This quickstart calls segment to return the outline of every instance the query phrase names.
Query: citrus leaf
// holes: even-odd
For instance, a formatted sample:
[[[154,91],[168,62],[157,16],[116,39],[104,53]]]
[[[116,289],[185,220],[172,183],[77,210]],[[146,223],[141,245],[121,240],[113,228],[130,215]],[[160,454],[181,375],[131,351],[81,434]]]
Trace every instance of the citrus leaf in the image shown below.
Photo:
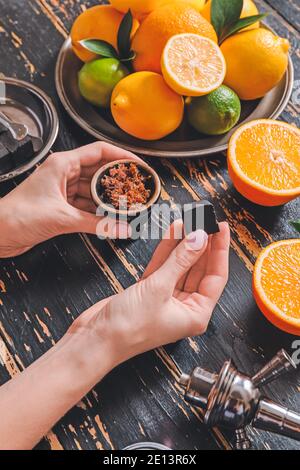
[[[79,44],[89,51],[107,58],[118,58],[118,54],[114,47],[112,45],[105,41],[96,39],[87,39],[79,41]]]
[[[300,234],[300,220],[298,221],[291,222],[291,224]]]
[[[228,28],[239,20],[243,7],[243,0],[212,0],[211,7],[211,21],[214,28],[219,38],[221,38],[224,30]]]
[[[125,59],[130,55],[131,47],[131,39],[130,39],[133,23],[133,18],[130,8],[127,13],[124,16],[121,22],[119,27],[117,40],[119,55],[121,59],[125,58]]]
[[[230,26],[227,28],[225,28],[220,38],[220,45],[226,39],[233,35],[237,33],[241,30],[247,27],[252,25],[257,22],[260,21],[268,15],[266,14],[258,14],[260,15],[256,15],[247,17],[240,19],[234,24]]]

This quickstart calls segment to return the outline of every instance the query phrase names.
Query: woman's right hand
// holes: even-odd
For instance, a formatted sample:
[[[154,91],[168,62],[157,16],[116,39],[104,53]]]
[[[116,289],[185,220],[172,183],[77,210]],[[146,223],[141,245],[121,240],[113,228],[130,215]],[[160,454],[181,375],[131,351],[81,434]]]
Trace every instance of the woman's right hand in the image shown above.
[[[102,340],[109,341],[114,366],[119,364],[136,355],[166,344],[175,342],[186,337],[203,334],[206,330],[213,311],[225,287],[228,277],[230,234],[227,223],[220,223],[220,232],[209,237],[201,229],[181,241],[174,238],[174,233],[178,233],[178,227],[183,232],[182,221],[177,221],[170,228],[164,239],[158,247],[141,281],[120,293],[95,305],[75,321],[68,334],[80,334],[88,330]]]
[[[98,382],[117,365],[136,355],[182,338],[204,333],[206,329],[215,306],[226,284],[228,274],[229,232],[227,224],[220,224],[220,233],[208,237],[201,230],[181,242],[173,236],[179,223],[182,232],[182,222],[177,222],[158,247],[141,281],[123,292],[100,302],[81,315],[58,343],[23,372],[0,388],[0,449],[29,449],[36,445],[43,435]]]

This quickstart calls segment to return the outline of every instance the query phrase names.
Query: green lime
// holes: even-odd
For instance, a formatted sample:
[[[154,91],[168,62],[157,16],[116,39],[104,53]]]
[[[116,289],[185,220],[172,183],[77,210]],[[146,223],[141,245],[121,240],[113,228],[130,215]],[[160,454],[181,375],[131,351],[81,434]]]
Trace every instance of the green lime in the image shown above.
[[[239,120],[241,112],[241,103],[239,98],[235,92],[226,86],[222,85],[217,89],[209,94],[204,96],[193,98],[188,98],[187,102],[188,118],[191,125],[199,132],[209,135],[220,135],[224,134],[234,127]]]
[[[122,65],[118,59],[112,58],[100,58],[87,63],[83,66],[79,73],[78,82],[81,95],[88,101],[96,106],[105,107],[109,107],[112,92],[117,83],[122,79],[129,74],[128,70]]]

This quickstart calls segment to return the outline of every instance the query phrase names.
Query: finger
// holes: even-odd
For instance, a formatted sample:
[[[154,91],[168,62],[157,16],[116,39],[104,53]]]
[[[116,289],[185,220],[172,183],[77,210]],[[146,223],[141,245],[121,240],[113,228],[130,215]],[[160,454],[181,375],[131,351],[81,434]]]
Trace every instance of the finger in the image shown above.
[[[167,291],[173,293],[173,292],[179,280],[187,273],[203,254],[206,250],[208,238],[207,234],[203,230],[199,230],[190,234],[182,241],[178,245],[172,252],[166,262],[152,275],[156,277],[155,280],[158,284],[165,287]]]
[[[157,247],[144,273],[143,278],[144,279],[146,278],[162,266],[163,263],[167,260],[171,253],[180,242],[182,240],[183,232],[183,221],[177,218],[169,227],[165,233],[162,240]]]
[[[96,213],[96,206],[91,199],[89,199],[81,197],[77,197],[73,200],[72,204],[75,208],[94,214]]]
[[[220,232],[213,235],[211,241],[211,255],[209,258],[207,266],[207,274],[210,275],[210,274],[224,276],[224,271],[228,276],[228,265],[230,242],[230,232],[229,225],[225,222],[219,223]]]
[[[67,189],[67,195],[68,197],[72,197],[78,195],[82,197],[88,198],[91,199],[91,179],[83,178],[81,173],[81,178],[76,180],[76,181],[69,183]]]
[[[94,166],[102,164],[116,160],[127,159],[132,159],[138,161],[142,160],[132,153],[107,143],[103,142],[95,142],[93,143],[65,153],[71,158],[76,161],[79,161],[81,167],[87,167]]]
[[[128,239],[131,235],[131,227],[125,222],[116,220],[108,217],[102,219],[98,216],[71,206],[69,206],[69,216],[66,224],[64,233],[76,233],[81,232],[96,235],[100,238],[104,239],[108,238],[115,239]]]
[[[205,252],[202,257],[198,260],[188,273],[186,277],[185,283],[183,288],[184,292],[189,293],[198,292],[199,285],[203,278],[206,272],[208,259],[210,251],[211,245],[211,235],[208,239],[208,243],[207,248]]]
[[[220,224],[220,232],[212,236],[210,255],[208,259],[206,273],[202,281],[200,282],[198,292],[202,298],[201,301],[205,300],[207,306],[210,311],[212,311],[217,303],[228,281],[229,265],[230,232],[227,222]]]
[[[78,196],[92,200],[91,199],[91,186],[90,181],[84,179],[80,179],[78,182],[77,193]]]
[[[108,162],[116,160],[127,159],[138,161],[143,161],[132,153],[107,143],[98,141],[91,144],[68,151],[51,154],[48,158],[40,167],[40,172],[50,168],[55,173],[59,174],[62,179],[63,175],[67,178],[69,183],[78,178],[83,168],[93,167],[97,169],[102,165]]]
[[[87,167],[82,167],[81,169],[81,173],[80,177],[83,178],[87,179],[87,180],[91,181],[91,180],[94,175],[98,170],[100,165],[99,164]]]

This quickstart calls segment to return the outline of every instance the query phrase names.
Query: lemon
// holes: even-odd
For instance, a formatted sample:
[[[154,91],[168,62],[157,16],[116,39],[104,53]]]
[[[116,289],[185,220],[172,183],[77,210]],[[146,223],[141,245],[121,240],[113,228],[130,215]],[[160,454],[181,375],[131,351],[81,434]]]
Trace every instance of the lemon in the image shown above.
[[[207,94],[217,88],[223,83],[226,71],[226,65],[225,60],[218,45],[210,39],[191,33],[185,33],[176,35],[170,38],[163,52],[161,66],[163,75],[168,85],[178,93],[187,96],[199,96]]]
[[[198,131],[204,134],[211,135],[220,135],[224,134],[233,128],[239,120],[241,112],[241,104],[239,98],[236,93],[226,86],[222,85],[216,90],[205,96],[187,99],[187,109],[188,119],[191,125]]]
[[[81,95],[88,101],[96,106],[105,107],[109,107],[112,92],[116,84],[128,74],[127,69],[121,64],[119,60],[112,58],[102,58],[104,59],[99,59],[86,63],[79,72],[78,83]]]
[[[136,72],[126,77],[117,84],[112,94],[111,103],[111,110],[115,121],[122,130],[135,137],[146,140],[153,140],[160,139],[164,137],[177,129],[182,122],[184,110],[184,102],[182,97],[169,88],[160,74],[144,71],[146,72]]]
[[[286,71],[288,66],[288,58],[289,44],[288,40],[276,36],[271,32],[263,28],[259,28],[239,33],[230,37],[220,46],[226,61],[227,70],[224,83],[235,91],[242,100],[254,100],[262,97],[280,82]]]
[[[148,14],[163,3],[163,0],[110,0],[110,4],[115,8],[120,11],[126,13],[130,9],[134,15],[139,17]]]
[[[190,6],[191,6],[200,12],[202,12],[203,9],[205,5],[205,0],[162,0],[162,5],[178,2],[182,2],[187,4]]]

